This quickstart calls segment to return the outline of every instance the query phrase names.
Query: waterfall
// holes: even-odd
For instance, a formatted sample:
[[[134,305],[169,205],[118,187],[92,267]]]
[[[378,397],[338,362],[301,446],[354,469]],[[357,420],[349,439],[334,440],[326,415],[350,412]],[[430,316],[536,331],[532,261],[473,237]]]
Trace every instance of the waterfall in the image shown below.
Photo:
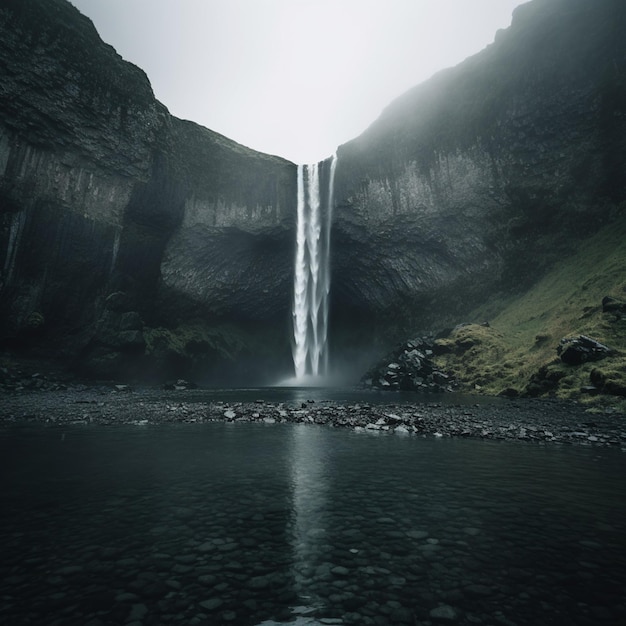
[[[322,204],[322,195],[320,191],[320,164],[306,165],[299,165],[297,172],[297,216],[293,311],[293,359],[296,379],[302,380],[307,375],[315,377],[328,374],[328,347],[327,343],[330,284],[330,231],[332,215],[334,176],[337,156],[332,157],[326,183],[325,205]]]
[[[334,181],[337,158],[336,154],[334,154],[331,161],[328,188],[325,233],[324,259],[323,264],[324,271],[323,282],[325,289],[324,297],[322,303],[322,334],[327,342],[329,309],[330,289],[331,278],[330,271],[330,238],[332,219],[332,214],[334,203]],[[323,351],[323,370],[324,374],[328,374],[329,361],[328,348]]]

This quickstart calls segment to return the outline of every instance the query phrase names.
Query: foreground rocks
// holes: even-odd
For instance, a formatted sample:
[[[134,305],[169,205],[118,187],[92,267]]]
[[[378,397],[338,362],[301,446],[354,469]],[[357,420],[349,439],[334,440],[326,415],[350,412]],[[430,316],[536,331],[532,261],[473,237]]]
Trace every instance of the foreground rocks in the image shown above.
[[[385,390],[401,390],[425,392],[453,392],[454,381],[448,374],[438,369],[432,359],[435,342],[433,337],[419,337],[409,340],[395,349],[364,375],[361,381],[365,386]]]
[[[240,422],[257,422],[263,424],[301,423],[351,429],[355,431],[404,436],[456,437],[541,443],[576,444],[626,447],[626,415],[615,412],[591,414],[575,403],[547,400],[519,399],[511,400],[499,399],[479,404],[454,403],[452,396],[445,402],[378,404],[381,395],[364,392],[363,397],[371,402],[345,404],[329,401],[296,403],[259,400],[251,402],[225,402],[213,400],[211,392],[202,390],[165,392],[153,390],[133,391],[128,387],[122,390],[113,386],[109,388],[81,388],[49,393],[3,394],[0,412],[0,424],[35,422],[50,426],[131,424],[145,426],[167,423]]]
[[[594,339],[583,335],[572,338],[563,338],[557,348],[557,352],[563,362],[569,365],[578,365],[590,361],[596,361],[601,360],[611,355],[612,351],[610,348]]]
[[[67,378],[57,376],[48,372],[41,371],[29,372],[16,368],[11,368],[3,366],[0,369],[0,393],[5,392],[21,392],[29,390],[46,391],[58,391],[67,390]]]

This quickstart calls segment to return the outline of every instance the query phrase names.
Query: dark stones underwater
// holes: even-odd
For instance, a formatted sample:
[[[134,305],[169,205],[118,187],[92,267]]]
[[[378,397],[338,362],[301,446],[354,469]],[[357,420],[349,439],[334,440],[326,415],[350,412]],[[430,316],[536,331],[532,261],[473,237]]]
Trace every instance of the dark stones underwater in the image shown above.
[[[2,472],[12,480],[4,487],[0,526],[3,542],[1,618],[9,624],[131,624],[266,625],[287,622],[295,624],[405,624],[426,626],[440,623],[533,626],[537,624],[614,625],[625,620],[624,592],[626,575],[623,484],[624,454],[617,449],[602,452],[591,446],[548,447],[513,443],[412,437],[326,428],[310,424],[224,423],[205,424],[132,425],[109,427],[71,425],[34,429],[26,425],[1,428]],[[266,415],[279,413],[261,404],[257,410]]]

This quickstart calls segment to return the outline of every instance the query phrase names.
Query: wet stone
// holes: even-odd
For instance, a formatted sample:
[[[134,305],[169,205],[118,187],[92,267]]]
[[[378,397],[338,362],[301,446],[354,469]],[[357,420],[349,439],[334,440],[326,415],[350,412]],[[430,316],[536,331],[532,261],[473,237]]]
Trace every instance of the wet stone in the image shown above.
[[[123,592],[115,595],[115,602],[119,603],[128,602],[134,602],[138,600],[139,596],[133,593],[127,592]]]
[[[71,566],[66,566],[56,570],[56,573],[62,576],[69,576],[77,574],[82,573],[84,569],[83,566],[77,565],[69,565]]]
[[[148,607],[144,604],[133,604],[130,611],[128,615],[127,621],[141,621],[145,617],[148,612]]]
[[[208,611],[214,611],[223,605],[223,601],[219,598],[211,598],[206,600],[199,603],[200,606]]]
[[[253,589],[258,589],[258,590],[267,588],[270,584],[270,578],[266,576],[258,576],[252,578],[249,582],[249,587]]]
[[[410,530],[406,532],[407,536],[413,539],[419,540],[422,539],[426,539],[429,535],[430,534],[426,531],[418,530]]]
[[[188,564],[192,563],[196,561],[196,556],[194,555],[178,555],[173,559],[179,563]]]
[[[431,610],[429,614],[431,619],[440,622],[447,622],[449,623],[457,621],[458,617],[457,613],[451,606],[447,605],[442,605]]]
[[[484,585],[475,584],[465,587],[465,591],[470,594],[478,596],[487,596],[492,595],[493,592],[492,589]]]
[[[217,576],[210,574],[205,574],[198,577],[198,581],[202,584],[207,586],[211,586],[215,584],[217,580]]]
[[[197,550],[202,553],[210,552],[214,550],[215,550],[215,546],[213,542],[208,541],[201,544],[197,547]]]
[[[391,623],[396,624],[414,624],[414,617],[412,611],[404,607],[400,606],[401,607],[394,608],[389,616]]]

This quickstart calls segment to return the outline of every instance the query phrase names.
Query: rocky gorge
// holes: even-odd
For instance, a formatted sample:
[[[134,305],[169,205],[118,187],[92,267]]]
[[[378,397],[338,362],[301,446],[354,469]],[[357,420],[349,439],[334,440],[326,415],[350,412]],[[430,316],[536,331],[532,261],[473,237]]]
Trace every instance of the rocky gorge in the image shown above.
[[[626,8],[617,0],[535,0],[516,8],[511,25],[487,49],[407,92],[389,106],[364,134],[338,148],[332,231],[332,291],[330,305],[330,340],[334,367],[357,378],[400,340],[475,321],[481,336],[464,350],[441,350],[434,370],[460,380],[468,390],[498,393],[509,387],[522,394],[533,376],[553,360],[562,337],[583,333],[613,349],[603,376],[619,383],[624,376],[624,319],[601,310],[601,298],[625,299],[624,260],[617,235],[624,229],[626,146]],[[154,97],[147,76],[101,41],[92,23],[64,0],[5,1],[0,11],[0,110],[0,312],[2,345],[13,354],[32,354],[63,361],[82,373],[103,378],[158,380],[189,375],[201,382],[271,382],[291,373],[289,334],[295,228],[296,166],[282,158],[258,153],[188,121],[176,119]],[[567,294],[557,296],[570,321],[548,329],[527,320],[545,317],[545,305],[528,297],[563,267],[575,268],[561,280]],[[459,364],[487,341],[489,363],[474,362],[480,373],[463,371]],[[529,313],[524,321],[511,317],[525,296]],[[601,273],[597,261],[598,249],[613,264]],[[504,360],[510,363],[508,378],[495,371]],[[532,371],[523,369],[529,353],[534,358]]]

